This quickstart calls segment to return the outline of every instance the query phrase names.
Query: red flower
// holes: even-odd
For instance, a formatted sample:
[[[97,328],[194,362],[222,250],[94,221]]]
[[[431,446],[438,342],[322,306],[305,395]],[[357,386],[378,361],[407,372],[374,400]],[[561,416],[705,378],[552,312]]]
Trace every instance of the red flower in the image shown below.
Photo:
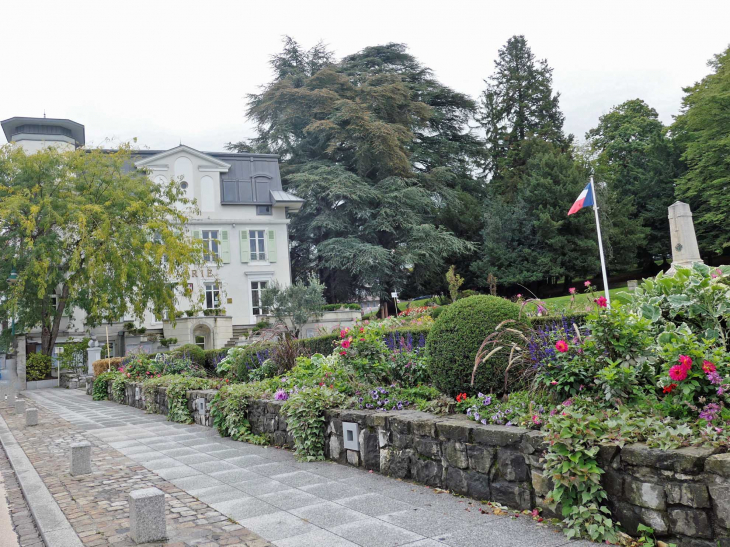
[[[689,369],[684,367],[681,365],[676,365],[671,367],[669,371],[669,375],[672,380],[678,381],[682,381],[687,378],[687,374]]]
[[[716,367],[712,362],[705,360],[703,362],[702,369],[705,373],[709,373],[716,372]]]
[[[351,342],[348,338],[347,340],[343,340],[341,343],[341,347],[345,349],[347,349],[350,347],[351,343]]]
[[[688,370],[692,367],[693,362],[691,358],[688,356],[684,355],[680,355],[679,358],[680,365],[684,368]]]
[[[607,301],[606,297],[602,296],[598,297],[595,301],[599,308],[607,308]]]
[[[461,393],[456,396],[456,401],[459,402],[466,400],[467,396],[467,394],[465,393]]]
[[[365,329],[362,327],[360,329],[361,334],[362,333],[363,333]]]
[[[556,350],[560,352],[560,353],[564,353],[568,351],[568,344],[563,340],[559,340],[555,345]]]
[[[343,356],[347,355],[347,351],[343,350],[341,352],[340,350],[340,355]]]
[[[340,336],[341,338],[345,338],[346,337],[349,330],[349,328],[345,328],[340,331]]]
[[[668,394],[672,392],[677,386],[678,388],[677,384],[673,383],[663,388],[663,393]]]

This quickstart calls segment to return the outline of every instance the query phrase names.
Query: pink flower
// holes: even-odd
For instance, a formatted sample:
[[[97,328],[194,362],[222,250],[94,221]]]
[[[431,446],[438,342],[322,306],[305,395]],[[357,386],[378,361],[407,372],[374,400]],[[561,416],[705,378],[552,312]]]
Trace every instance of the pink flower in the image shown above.
[[[573,295],[576,294],[576,289],[575,287],[571,287],[570,289],[569,287],[569,294]]]
[[[557,385],[558,383],[558,382],[554,380],[549,383],[552,385]]]
[[[344,329],[340,331],[340,336],[341,338],[345,338],[347,335],[347,329]]]
[[[688,369],[680,365],[676,365],[671,367],[669,371],[669,375],[672,380],[679,381],[684,381],[687,377]]]
[[[722,276],[722,271],[718,268],[713,272],[711,273],[711,277],[714,279]]]
[[[523,295],[520,293],[519,292],[516,296],[516,298],[520,299],[520,297],[521,299]]]
[[[343,340],[341,343],[341,347],[345,349],[347,349],[350,347],[351,343],[351,342],[348,338],[347,340]]]
[[[555,345],[556,350],[560,352],[560,353],[564,353],[568,351],[568,344],[563,340],[559,340]]]
[[[679,361],[682,367],[687,369],[688,370],[691,368],[693,363],[692,359],[688,356],[684,355],[680,355],[679,357]]]
[[[608,303],[606,297],[602,296],[598,297],[595,301],[598,307],[601,308],[607,308]]]
[[[586,287],[590,287],[591,285],[591,284],[590,280],[586,280],[584,283],[585,288]]]
[[[716,367],[712,362],[705,360],[703,361],[702,370],[706,373],[711,373],[716,371]]]

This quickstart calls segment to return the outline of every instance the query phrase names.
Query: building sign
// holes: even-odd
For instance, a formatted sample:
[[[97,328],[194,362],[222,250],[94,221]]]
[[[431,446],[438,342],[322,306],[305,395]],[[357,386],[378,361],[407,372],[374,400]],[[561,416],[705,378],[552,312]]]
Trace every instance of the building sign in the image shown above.
[[[190,271],[190,277],[198,278],[213,277],[214,277],[214,274],[212,268],[207,268],[207,272],[204,268],[199,270],[194,269]]]

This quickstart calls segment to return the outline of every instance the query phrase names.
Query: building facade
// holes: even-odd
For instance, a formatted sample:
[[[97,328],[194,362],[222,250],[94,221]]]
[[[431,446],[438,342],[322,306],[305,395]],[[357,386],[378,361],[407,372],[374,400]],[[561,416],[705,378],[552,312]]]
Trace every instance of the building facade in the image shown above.
[[[260,304],[261,291],[275,281],[283,286],[291,284],[288,229],[290,216],[301,208],[303,200],[284,191],[282,187],[277,156],[263,154],[202,152],[184,145],[167,150],[139,150],[134,153],[134,168],[147,170],[153,182],[165,183],[174,178],[179,180],[188,197],[196,201],[199,212],[188,219],[191,236],[202,240],[208,250],[209,262],[203,266],[190,269],[188,283],[193,292],[191,300],[180,299],[176,307],[185,313],[174,321],[147,313],[141,322],[133,318],[125,318],[117,324],[91,327],[84,323],[84,313],[75,309],[61,323],[59,352],[65,340],[91,335],[106,345],[107,338],[114,354],[123,355],[135,350],[156,351],[162,338],[177,338],[177,344],[194,343],[207,349],[237,345],[242,337],[265,313]],[[31,153],[50,145],[68,150],[85,145],[84,126],[70,120],[39,118],[12,118],[1,122],[7,140]],[[33,351],[34,339],[40,340],[40,333],[26,333],[27,351]],[[123,328],[129,322],[134,323],[134,330]]]

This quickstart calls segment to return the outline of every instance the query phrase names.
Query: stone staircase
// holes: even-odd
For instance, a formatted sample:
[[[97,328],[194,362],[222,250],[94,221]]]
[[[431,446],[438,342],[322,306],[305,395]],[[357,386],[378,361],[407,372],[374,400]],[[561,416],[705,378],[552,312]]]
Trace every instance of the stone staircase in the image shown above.
[[[242,338],[246,337],[255,325],[233,325],[233,337],[224,345],[224,349],[229,349],[238,345],[242,345]]]

